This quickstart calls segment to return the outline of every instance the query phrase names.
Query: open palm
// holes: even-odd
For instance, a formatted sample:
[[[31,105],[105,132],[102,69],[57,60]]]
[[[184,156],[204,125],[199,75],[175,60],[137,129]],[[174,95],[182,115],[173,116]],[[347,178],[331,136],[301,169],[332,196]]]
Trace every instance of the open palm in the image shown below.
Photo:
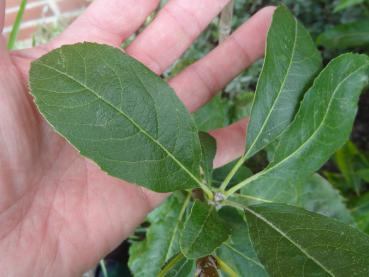
[[[144,218],[146,214],[165,198],[165,194],[158,194],[108,176],[90,161],[82,157],[63,139],[53,131],[38,113],[28,92],[27,79],[30,62],[60,45],[86,41],[91,41],[118,46],[141,26],[147,16],[157,7],[159,0],[96,0],[63,34],[48,44],[31,49],[11,52],[7,51],[4,38],[0,37],[0,231],[0,276],[77,276],[94,265],[97,261],[124,240]],[[187,68],[169,82],[189,110],[194,111],[208,101],[219,90],[251,63],[263,54],[265,39],[273,8],[265,8],[236,31],[228,40],[205,57]],[[159,74],[169,67],[190,45],[211,20],[227,4],[228,0],[172,0],[163,8],[150,26],[145,29],[125,51]],[[220,130],[216,130],[211,133],[217,140],[217,152],[215,166],[221,165],[237,157],[244,149],[245,120]],[[0,1],[0,31],[2,26],[5,1]]]

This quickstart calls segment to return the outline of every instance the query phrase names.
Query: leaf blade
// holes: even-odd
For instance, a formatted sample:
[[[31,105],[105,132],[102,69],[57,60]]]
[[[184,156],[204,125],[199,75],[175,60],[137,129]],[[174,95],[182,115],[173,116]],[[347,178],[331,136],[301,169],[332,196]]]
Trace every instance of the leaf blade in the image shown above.
[[[286,272],[291,276],[298,276],[319,274],[323,276],[364,276],[369,273],[369,266],[368,264],[369,256],[366,250],[369,245],[369,237],[357,230],[351,227],[339,222],[311,212],[298,208],[281,204],[264,204],[245,208],[247,218],[250,225],[251,236],[260,259],[266,267],[269,273],[273,276],[285,276]],[[263,239],[259,238],[263,235]]]
[[[360,47],[364,46],[369,45],[369,20],[363,20],[339,25],[332,28],[328,29],[318,36],[317,40],[317,44],[321,45],[329,49],[342,49],[356,47]]]
[[[213,167],[213,162],[216,152],[216,140],[210,135],[208,133],[200,132],[199,135],[202,152],[202,156],[203,158],[201,162],[201,166],[206,184],[207,186],[211,186],[212,181]]]
[[[260,183],[256,186],[255,184],[251,184],[243,188],[240,196],[234,195],[233,197],[234,201],[248,205],[253,205],[263,203],[282,203],[301,207],[309,211],[322,214],[326,216],[333,217],[348,224],[353,223],[353,219],[344,203],[344,199],[340,194],[328,181],[318,174],[314,174],[314,175],[303,181],[292,183],[283,182],[274,184],[264,183]]]
[[[147,232],[145,240],[140,242],[133,242],[130,248],[129,262],[128,264],[131,270],[135,275],[139,276],[156,277],[160,271],[163,264],[179,251],[178,241],[181,221],[184,215],[185,208],[188,204],[189,198],[185,198],[181,193],[175,193],[159,207],[151,213],[148,217],[151,224]],[[150,266],[147,265],[147,261],[150,261]]]
[[[209,255],[225,241],[229,237],[230,231],[229,227],[225,223],[218,215],[214,206],[210,206],[200,201],[196,200],[191,210],[191,212],[186,222],[180,238],[180,245],[182,253],[189,259],[197,259]]]
[[[123,53],[117,48],[91,43],[79,44],[64,46],[49,53],[32,63],[30,74],[30,87],[38,108],[49,123],[84,155],[93,160],[104,170],[113,176],[142,185],[157,191],[169,191],[194,187],[198,182],[201,153],[196,127],[189,114],[168,85],[143,65]]]
[[[228,223],[231,227],[232,231],[230,239],[226,241],[216,250],[217,256],[227,263],[239,276],[244,276],[267,277],[268,275],[257,256],[252,244],[249,234],[248,225],[243,216],[239,212],[239,211],[229,207],[225,207],[220,210],[220,214]]]
[[[252,156],[271,142],[284,130],[293,118],[299,100],[306,86],[315,75],[321,66],[321,57],[312,40],[309,34],[305,29],[292,15],[285,6],[280,6],[276,10],[273,16],[272,24],[268,33],[267,43],[266,56],[262,72],[257,85],[254,102],[252,107],[250,120],[247,131],[247,137],[246,141],[249,146],[245,154],[246,159]],[[303,71],[303,75],[298,73]]]
[[[286,131],[280,136],[278,145],[275,151],[272,161],[267,168],[227,191],[228,196],[241,188],[252,183],[259,184],[263,183],[276,184],[286,182],[294,182],[308,178],[326,162],[334,152],[346,142],[352,128],[357,109],[359,95],[368,82],[367,72],[369,65],[369,59],[366,55],[354,54],[344,54],[330,62],[315,80],[313,85],[305,95],[300,108],[294,120]]]

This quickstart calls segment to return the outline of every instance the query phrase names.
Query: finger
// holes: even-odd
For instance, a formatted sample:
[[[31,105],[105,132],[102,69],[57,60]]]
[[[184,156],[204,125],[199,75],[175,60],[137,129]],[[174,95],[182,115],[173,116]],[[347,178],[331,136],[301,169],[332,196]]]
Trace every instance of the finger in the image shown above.
[[[5,0],[0,0],[0,33],[2,33],[4,24],[5,12]]]
[[[140,27],[148,16],[155,8],[158,4],[160,0],[95,0],[80,17],[75,20],[67,30],[49,44],[50,48],[53,49],[65,44],[69,44],[86,41],[90,41],[107,44],[115,46],[119,46],[120,44]]]
[[[245,149],[245,141],[248,119],[244,119],[224,128],[219,129],[209,132],[216,140],[217,144],[217,152],[214,161],[214,167],[216,168],[224,165],[234,160],[239,157],[244,153]]]
[[[150,26],[148,26],[144,32],[140,34],[136,40],[126,49],[127,53],[139,60],[156,73],[160,74],[174,62],[192,43],[211,21],[222,9],[226,5],[229,0],[173,0],[167,3]]]
[[[245,23],[237,30],[222,44],[216,48],[205,57],[190,66],[178,75],[168,82],[191,112],[196,110],[208,101],[221,89],[242,71],[256,60],[263,56],[267,31],[270,25],[274,7],[266,7],[258,12]]]

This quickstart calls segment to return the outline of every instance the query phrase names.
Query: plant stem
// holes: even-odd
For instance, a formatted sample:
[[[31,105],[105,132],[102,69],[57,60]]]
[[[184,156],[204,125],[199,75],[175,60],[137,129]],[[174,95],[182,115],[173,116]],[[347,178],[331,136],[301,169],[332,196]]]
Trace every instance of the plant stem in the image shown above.
[[[219,269],[220,269],[226,273],[229,277],[239,277],[239,275],[226,263],[218,257],[215,257],[216,260],[219,267]]]
[[[104,259],[101,259],[103,260],[99,260],[101,261],[99,262],[102,273],[104,277],[108,277],[108,274],[106,266]]]
[[[231,195],[235,193],[242,188],[256,179],[257,179],[261,176],[266,172],[268,171],[262,171],[248,178],[234,186],[224,193],[225,197],[229,197]]]
[[[243,155],[234,166],[230,172],[228,174],[222,183],[220,187],[220,191],[223,192],[224,192],[230,182],[239,169],[243,164],[245,161],[246,157],[247,156]]]
[[[232,22],[234,6],[234,0],[231,0],[225,7],[221,13],[220,17],[219,28],[219,44],[223,43],[229,36],[231,32],[232,28]]]
[[[240,204],[239,203],[227,200],[226,199],[223,203],[224,206],[228,206],[238,209],[243,210],[246,208]]]
[[[18,12],[14,23],[8,40],[8,44],[7,46],[9,50],[13,49],[15,45],[16,40],[19,30],[20,26],[23,16],[27,2],[27,0],[22,0],[21,4],[20,4]]]
[[[209,200],[213,200],[214,196],[213,193],[208,186],[200,182],[198,183],[200,187],[204,192]]]
[[[170,260],[162,269],[162,270],[159,272],[158,277],[162,277],[166,275],[178,262],[184,258],[183,254],[182,253],[178,253],[175,257]]]

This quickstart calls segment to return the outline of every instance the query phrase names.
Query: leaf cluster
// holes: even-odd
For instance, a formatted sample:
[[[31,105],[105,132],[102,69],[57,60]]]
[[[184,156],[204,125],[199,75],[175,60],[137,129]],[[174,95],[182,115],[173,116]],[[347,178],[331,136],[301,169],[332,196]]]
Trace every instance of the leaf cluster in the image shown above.
[[[93,160],[108,174],[159,192],[176,192],[158,209],[149,216],[150,227],[147,231],[145,240],[134,244],[131,250],[130,268],[136,276],[191,276],[196,273],[200,276],[216,276],[220,271],[229,276],[369,276],[369,237],[356,229],[339,193],[321,176],[314,173],[347,141],[353,125],[360,93],[368,83],[369,58],[365,55],[347,53],[335,58],[323,70],[321,56],[307,30],[283,5],[276,10],[268,35],[265,60],[249,110],[250,118],[247,133],[247,150],[237,162],[217,170],[212,169],[217,144],[209,134],[200,132],[199,127],[166,82],[137,61],[114,48],[93,43],[86,43],[64,46],[49,53],[33,63],[30,72],[30,87],[38,108],[47,121],[83,155]],[[269,166],[254,174],[244,167],[244,162],[273,144]],[[356,216],[360,217],[365,205],[359,204],[360,210]],[[203,123],[202,131],[214,128]]]

